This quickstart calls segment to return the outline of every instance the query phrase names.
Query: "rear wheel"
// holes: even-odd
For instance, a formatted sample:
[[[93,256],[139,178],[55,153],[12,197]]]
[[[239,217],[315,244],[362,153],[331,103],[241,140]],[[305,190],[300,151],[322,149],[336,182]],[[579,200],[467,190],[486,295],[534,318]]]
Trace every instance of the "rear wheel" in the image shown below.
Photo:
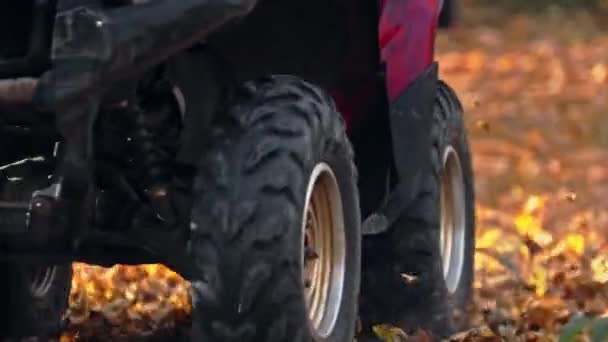
[[[313,86],[291,77],[276,77],[248,84],[241,100],[229,113],[228,122],[219,126],[195,184],[196,196],[192,215],[190,251],[200,271],[200,276],[193,280],[193,336],[195,341],[260,341],[269,342],[330,341],[334,342],[352,341],[355,329],[360,266],[360,215],[352,150],[339,115],[329,97]]]
[[[467,307],[471,299],[473,276],[475,237],[475,223],[473,177],[470,155],[461,106],[454,92],[444,82],[439,82],[438,93],[435,106],[432,133],[434,142],[430,152],[432,168],[423,179],[423,185],[412,207],[407,210],[386,234],[364,238],[361,316],[367,340],[373,340],[372,325],[384,323],[395,325],[409,331],[421,328],[429,330],[437,336],[446,336],[455,329],[465,328],[467,321]]]
[[[67,308],[72,276],[72,270],[71,265],[48,266],[40,265],[27,265],[1,264],[0,269],[0,278],[2,282],[0,286],[0,304],[2,308],[0,315],[0,339],[13,338],[37,337],[46,338],[57,336],[61,331],[63,314]]]
[[[45,338],[54,337],[61,332],[63,316],[67,308],[72,279],[72,265],[68,263],[59,265],[21,264],[4,262],[0,264],[0,340],[9,339],[19,339],[27,337],[36,337]],[[28,200],[33,190],[37,189],[39,184],[33,184],[21,182],[10,182],[6,178],[2,180],[2,196],[4,200]]]
[[[468,324],[468,307],[471,301],[474,276],[475,236],[475,217],[474,178],[462,107],[455,92],[444,82],[439,82],[438,107],[436,111],[436,133],[439,138],[436,144],[436,149],[441,161],[439,169],[440,181],[440,243],[444,277],[448,294],[449,306],[449,316],[456,329],[464,329]]]

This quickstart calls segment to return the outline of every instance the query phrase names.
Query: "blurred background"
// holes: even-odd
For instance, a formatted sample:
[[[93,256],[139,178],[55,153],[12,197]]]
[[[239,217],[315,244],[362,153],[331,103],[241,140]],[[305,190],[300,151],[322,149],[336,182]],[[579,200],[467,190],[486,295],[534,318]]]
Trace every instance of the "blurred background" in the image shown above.
[[[560,334],[564,341],[574,341],[575,332],[583,329],[587,336],[578,336],[580,340],[607,341],[605,316],[608,306],[608,134],[608,0],[470,0],[462,2],[459,21],[456,26],[439,34],[438,48],[441,76],[454,86],[462,99],[467,117],[476,177],[478,229],[476,263],[476,280],[475,325],[489,335],[526,341],[557,341]]]
[[[500,337],[513,341],[556,341],[560,334],[564,341],[574,341],[577,333],[582,330],[586,335],[578,340],[608,341],[608,245],[608,0],[460,0],[455,26],[439,32],[437,48],[441,76],[456,89],[464,105],[472,148],[476,180],[478,228],[476,263],[475,303],[471,308],[473,329],[454,336],[454,341],[500,341]],[[176,339],[188,319],[189,305],[186,283],[174,273],[158,265],[104,269],[75,263],[75,274],[64,342],[94,336],[100,339],[110,336],[114,342],[121,336],[129,340],[134,336],[155,336],[161,340]]]

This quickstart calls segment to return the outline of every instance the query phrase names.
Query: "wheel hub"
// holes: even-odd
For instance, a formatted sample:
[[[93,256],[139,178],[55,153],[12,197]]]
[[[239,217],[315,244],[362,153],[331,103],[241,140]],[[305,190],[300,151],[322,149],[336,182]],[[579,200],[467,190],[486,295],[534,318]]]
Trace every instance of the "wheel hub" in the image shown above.
[[[441,193],[440,198],[441,206],[440,210],[441,214],[440,221],[440,248],[443,264],[443,273],[449,293],[454,293],[458,287],[464,266],[466,220],[464,180],[460,160],[456,151],[452,146],[448,146],[443,153],[441,176]]]
[[[305,299],[308,312],[309,323],[315,336],[320,337],[327,337],[332,332],[338,316],[342,299],[345,274],[345,233],[342,203],[337,181],[330,167],[325,163],[319,163],[313,170],[307,189],[303,223],[303,272]]]

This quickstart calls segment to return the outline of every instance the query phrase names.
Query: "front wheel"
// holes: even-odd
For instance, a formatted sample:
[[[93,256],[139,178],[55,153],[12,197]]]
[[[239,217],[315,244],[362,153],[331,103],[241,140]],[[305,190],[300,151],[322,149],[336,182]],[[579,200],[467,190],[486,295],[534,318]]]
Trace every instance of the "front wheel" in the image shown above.
[[[360,214],[352,149],[346,135],[341,119],[329,97],[312,85],[291,77],[274,77],[258,82],[247,83],[242,100],[230,112],[226,122],[218,126],[195,183],[196,194],[192,215],[190,251],[200,272],[198,279],[193,279],[193,336],[195,341],[228,341],[293,342],[308,341],[335,342],[352,341],[355,331],[360,268]]]

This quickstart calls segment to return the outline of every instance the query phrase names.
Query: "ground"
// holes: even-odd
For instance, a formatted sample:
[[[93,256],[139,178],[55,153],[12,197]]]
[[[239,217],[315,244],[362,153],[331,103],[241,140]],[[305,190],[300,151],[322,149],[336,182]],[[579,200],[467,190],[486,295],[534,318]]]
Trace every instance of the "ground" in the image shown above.
[[[457,90],[464,104],[473,152],[478,208],[478,251],[476,257],[475,301],[472,309],[474,329],[454,336],[453,341],[501,341],[500,336],[509,341],[556,341],[560,331],[565,341],[575,341],[567,338],[582,328],[600,335],[608,329],[608,319],[597,318],[608,314],[608,159],[608,35],[599,13],[577,9],[560,10],[554,7],[534,14],[505,12],[499,7],[468,6],[463,12],[465,16],[459,27],[439,35],[438,56],[442,76]],[[189,303],[186,283],[168,269],[154,265],[105,269],[76,264],[66,333],[61,341],[83,340],[90,336],[106,337],[110,336],[159,335],[155,330],[173,334],[188,320]],[[413,340],[430,341],[421,332]],[[599,336],[595,341],[608,340]]]

